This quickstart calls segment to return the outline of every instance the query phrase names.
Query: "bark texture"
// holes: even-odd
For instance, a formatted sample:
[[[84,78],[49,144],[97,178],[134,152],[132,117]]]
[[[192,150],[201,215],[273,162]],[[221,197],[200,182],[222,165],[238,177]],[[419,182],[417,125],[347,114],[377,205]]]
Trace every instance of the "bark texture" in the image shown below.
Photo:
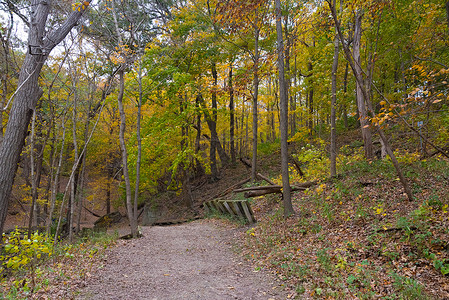
[[[253,120],[252,122],[253,126],[252,131],[253,129],[252,153],[252,161],[251,178],[254,183],[256,179],[257,169],[257,155],[258,133],[258,103],[259,81],[259,73],[258,75],[259,69],[259,42],[260,30],[257,26],[255,29],[255,33],[254,37],[255,37],[254,63],[253,94],[253,105],[252,110]]]
[[[0,232],[2,232],[8,209],[10,197],[19,159],[25,140],[33,111],[36,107],[37,101],[42,95],[42,90],[38,84],[38,79],[43,65],[52,49],[62,41],[76,24],[84,13],[85,9],[76,10],[69,15],[65,22],[54,30],[45,35],[45,27],[53,1],[45,1],[33,0],[31,4],[32,9],[30,26],[28,40],[28,50],[19,74],[18,89],[15,95],[15,99],[12,105],[3,141],[0,148]],[[90,4],[90,0],[84,2]]]
[[[280,121],[281,143],[281,163],[282,173],[283,195],[284,217],[287,217],[295,213],[294,212],[291,201],[291,190],[289,181],[288,158],[288,101],[287,88],[284,71],[284,48],[281,18],[281,5],[280,0],[275,0],[276,16],[277,41],[278,63],[279,88],[280,90]]]
[[[120,84],[120,88],[118,98],[118,104],[120,115],[120,130],[119,135],[120,145],[122,156],[122,161],[123,175],[125,183],[126,188],[126,203],[127,211],[131,229],[131,233],[133,237],[138,237],[137,224],[137,218],[136,216],[137,212],[133,210],[132,199],[131,186],[128,167],[127,147],[126,146],[125,138],[126,118],[123,105],[124,83],[125,82],[124,75],[124,70],[119,71]]]
[[[357,80],[357,86],[356,93],[357,105],[359,114],[362,136],[364,143],[365,158],[372,159],[374,154],[373,150],[372,141],[372,135],[369,126],[368,116],[365,101],[369,101],[363,96],[365,96],[362,90],[363,89],[363,72],[361,66],[360,45],[362,32],[362,28],[363,11],[359,10],[356,14],[353,52],[355,72],[355,77],[362,79],[362,80]]]
[[[337,90],[337,74],[338,66],[339,46],[338,33],[335,33],[334,44],[334,54],[332,68],[332,85],[331,90],[332,88],[331,109],[331,130],[330,153],[330,170],[331,176],[336,176],[337,173],[336,166],[337,151],[336,140],[337,135],[336,128],[336,112],[337,94],[336,96]]]

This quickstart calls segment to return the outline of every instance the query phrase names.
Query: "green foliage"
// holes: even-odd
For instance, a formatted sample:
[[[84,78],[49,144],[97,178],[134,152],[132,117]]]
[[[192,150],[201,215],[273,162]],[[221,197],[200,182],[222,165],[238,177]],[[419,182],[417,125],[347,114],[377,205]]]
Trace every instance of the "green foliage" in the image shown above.
[[[322,140],[318,140],[317,145],[308,145],[302,148],[297,154],[293,155],[298,161],[301,165],[305,165],[307,167],[303,171],[307,180],[319,180],[328,177],[329,173],[329,169],[330,161],[327,153],[325,147],[325,142]]]
[[[259,155],[266,156],[271,154],[279,150],[280,148],[280,141],[279,139],[275,139],[277,140],[273,142],[267,142],[258,144],[258,146],[257,150]]]
[[[29,274],[31,281],[31,286],[28,286],[28,282],[22,280],[22,279],[14,281],[14,285],[16,289],[24,289],[22,290],[33,292],[36,286],[35,281],[37,276],[41,275],[41,271],[38,265],[39,263],[53,254],[53,240],[45,234],[42,234],[36,231],[32,234],[30,239],[24,236],[26,233],[17,229],[7,236],[3,235],[3,253],[0,257],[2,264],[1,273],[8,271],[6,270],[19,271],[23,271]]]
[[[24,233],[18,229],[17,229],[8,236],[3,236],[4,243],[3,247],[5,254],[0,256],[0,260],[3,261],[3,266],[15,270],[28,270],[39,260],[51,255],[53,250],[52,238],[48,237],[46,234],[42,234],[36,231],[32,234],[30,239],[23,237]]]
[[[391,275],[394,281],[393,285],[397,291],[398,295],[397,295],[399,299],[409,300],[416,299],[431,299],[425,294],[424,294],[422,285],[412,278],[401,276],[393,272]]]
[[[111,235],[100,232],[92,232],[79,239],[73,244],[58,244],[54,247],[52,238],[37,232],[33,233],[31,239],[27,239],[20,230],[16,230],[9,235],[3,237],[4,244],[2,249],[0,258],[2,263],[0,286],[0,299],[29,299],[35,296],[32,295],[43,289],[47,290],[53,288],[58,288],[52,285],[62,284],[71,279],[85,279],[87,273],[89,272],[98,256],[118,238],[118,233]]]

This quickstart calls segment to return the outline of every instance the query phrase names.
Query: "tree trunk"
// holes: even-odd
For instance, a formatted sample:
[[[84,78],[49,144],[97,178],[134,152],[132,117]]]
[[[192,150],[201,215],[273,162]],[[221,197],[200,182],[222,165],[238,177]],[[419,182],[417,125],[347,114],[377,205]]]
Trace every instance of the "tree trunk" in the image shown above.
[[[288,103],[287,86],[285,81],[284,66],[284,57],[283,53],[284,49],[283,41],[281,17],[281,5],[280,0],[275,0],[276,14],[277,47],[278,59],[279,84],[280,96],[280,112],[281,152],[281,163],[282,173],[284,216],[286,218],[295,213],[294,212],[291,201],[291,190],[289,181],[288,156],[288,142],[287,144],[288,136]]]
[[[365,157],[368,159],[372,159],[374,154],[373,149],[372,140],[372,136],[371,131],[369,127],[369,122],[366,107],[366,101],[369,101],[369,99],[365,99],[364,95],[362,91],[363,87],[363,72],[361,66],[360,46],[362,31],[362,25],[363,11],[359,9],[356,14],[355,27],[354,37],[353,54],[355,65],[356,74],[354,75],[358,78],[362,78],[362,81],[357,80],[356,96],[362,134],[362,136],[364,143]]]
[[[449,27],[449,1],[447,1],[446,4],[446,14],[448,29]]]
[[[256,181],[257,167],[257,156],[258,134],[258,100],[259,78],[259,38],[260,30],[256,25],[254,37],[255,38],[254,51],[254,59],[253,64],[254,62],[253,70],[254,74],[253,83],[253,105],[252,110],[253,120],[252,122],[253,126],[252,131],[253,129],[252,154],[252,161],[251,178],[254,183]],[[256,12],[257,15],[257,9]]]
[[[195,154],[197,154],[200,150],[200,145],[202,129],[201,126],[201,114],[199,109],[200,107],[200,101],[198,95],[195,100],[196,116],[196,130],[197,132],[195,140]],[[195,174],[196,176],[200,176],[204,174],[204,169],[202,165],[198,159],[196,157],[195,162]]]
[[[136,163],[136,171],[135,188],[133,208],[134,212],[134,215],[136,226],[137,224],[138,215],[137,217],[138,207],[139,190],[140,182],[140,174],[141,168],[142,148],[141,129],[142,107],[143,94],[142,83],[142,57],[140,57],[138,68],[138,85],[139,85],[138,89],[139,94],[138,95],[138,109],[136,127],[136,135],[138,151]],[[133,235],[134,238],[138,237]]]
[[[399,178],[402,184],[409,201],[413,201],[413,195],[405,177],[404,176],[397,160],[381,127],[377,126],[377,130],[380,136],[383,141],[387,154],[389,155],[396,170]],[[368,100],[367,104],[372,117],[374,117],[374,111],[366,91],[363,86],[363,78],[357,76],[358,72],[354,61],[351,56],[350,52],[347,46],[342,43],[343,49],[347,60],[351,67],[356,78],[357,82],[361,87],[361,91],[363,94],[366,100]],[[335,24],[336,29],[338,33],[340,39],[343,40],[343,35],[336,15],[335,6],[328,2]]]
[[[77,187],[77,192],[75,196],[76,201],[77,205],[77,210],[76,217],[77,215],[76,226],[76,233],[79,233],[81,229],[81,219],[83,203],[84,195],[83,191],[84,187],[85,173],[86,165],[85,167],[87,153],[85,152],[84,151],[80,164],[81,166],[78,178]],[[85,140],[85,144],[87,142],[86,138]]]
[[[62,131],[62,136],[61,147],[59,155],[58,164],[55,173],[54,180],[52,184],[51,199],[50,208],[48,216],[47,226],[46,230],[49,235],[50,233],[53,220],[53,215],[55,207],[58,189],[59,182],[59,178],[61,170],[63,158],[64,149],[65,145],[65,136],[66,132],[65,121],[65,117],[63,117],[61,124],[63,132]]]
[[[346,99],[347,91],[347,83],[348,81],[349,65],[347,61],[346,63],[344,76],[343,87],[344,98]],[[345,128],[345,129],[349,129],[348,119],[347,112],[347,106],[346,102],[344,103],[343,104],[343,117]]]
[[[72,133],[74,153],[74,164],[78,163],[79,156],[78,149],[77,135],[76,131],[77,125],[77,108],[78,96],[76,84],[77,80],[76,76],[72,76],[72,80],[74,96],[73,106],[72,113]],[[73,224],[73,218],[76,201],[75,201],[77,191],[76,188],[77,181],[74,175],[71,179],[71,183],[69,203],[69,215],[67,219],[69,232],[69,242],[72,243],[73,241],[73,230],[72,232]]]
[[[214,181],[218,179],[218,171],[216,159],[216,147],[218,136],[216,129],[217,121],[217,88],[218,80],[215,62],[212,65],[212,74],[213,78],[212,97],[212,115],[210,119],[210,129],[211,133],[210,146],[210,157],[212,177]]]
[[[0,232],[2,232],[8,209],[10,197],[19,159],[24,143],[33,110],[35,109],[38,100],[42,95],[42,90],[38,84],[40,72],[44,63],[52,49],[64,39],[69,32],[78,22],[91,0],[86,0],[84,8],[73,12],[61,26],[45,34],[45,27],[50,10],[52,1],[47,1],[33,0],[31,3],[32,13],[29,31],[28,40],[29,49],[26,55],[19,74],[18,87],[15,96],[15,100],[12,105],[3,141],[0,147],[0,186]]]
[[[122,160],[122,165],[124,180],[125,181],[126,203],[127,211],[131,229],[131,233],[133,237],[137,237],[138,233],[137,226],[137,212],[133,211],[131,186],[128,168],[127,157],[127,149],[125,139],[126,118],[124,109],[123,104],[123,99],[125,86],[124,71],[123,69],[119,71],[119,79],[120,85],[118,98],[118,104],[120,115],[120,127],[119,136]]]
[[[77,221],[76,232],[77,234],[80,230],[81,217],[83,204],[84,194],[83,196],[84,181],[86,165],[87,149],[84,149],[84,153],[82,154],[82,158],[80,163],[81,165],[80,174],[79,172],[77,187],[78,185],[77,193],[75,196],[77,204]],[[90,120],[97,113],[90,108],[88,116],[87,117],[84,130],[84,145],[87,145],[89,136],[89,128]]]
[[[215,146],[223,165],[225,165],[229,162],[229,158],[228,156],[223,149],[220,142],[216,129],[216,123],[213,118],[209,113],[206,108],[204,101],[204,100],[201,94],[197,94],[197,98],[199,102],[203,107],[203,111],[206,121],[211,132],[211,141],[214,140],[215,142]]]
[[[284,28],[285,40],[286,46],[284,50],[284,55],[285,60],[284,69],[284,75],[286,88],[287,102],[287,106],[290,107],[290,112],[292,112],[294,104],[293,103],[293,98],[291,95],[291,81],[290,58],[290,52],[291,46],[290,35],[288,31],[288,23],[289,17],[288,13],[283,17],[284,23]],[[289,136],[293,136],[295,131],[294,126],[293,118],[293,114],[289,114],[289,110],[287,110],[288,123],[290,127],[290,132]],[[281,23],[281,32],[282,30],[282,21]]]
[[[10,72],[9,67],[10,62],[9,60],[10,48],[11,44],[10,41],[12,29],[14,25],[13,21],[11,16],[11,24],[7,31],[7,34],[4,36],[0,31],[0,38],[2,41],[1,45],[3,52],[2,58],[0,63],[2,63],[5,67],[0,70],[2,74],[1,76],[2,96],[0,102],[0,144],[2,143],[4,131],[3,121],[4,119],[4,110],[6,110],[5,106],[7,102],[8,92],[8,77]]]
[[[314,124],[313,119],[314,109],[313,104],[314,106],[314,96],[313,79],[310,79],[309,84],[308,102],[309,114],[308,122],[309,134],[311,137],[313,134],[313,130]],[[313,70],[313,66],[312,62],[308,62],[308,70],[310,75],[312,74]]]
[[[245,139],[244,146],[245,154],[246,158],[248,156],[248,152],[249,136],[249,116],[247,113],[245,116],[245,109],[242,114],[242,122],[244,117],[246,119],[245,123]],[[246,115],[246,118],[245,117]]]
[[[294,59],[295,69],[294,67],[293,79],[294,77],[293,83],[295,88],[295,92],[290,94],[291,100],[291,114],[292,116],[291,127],[292,133],[291,131],[291,136],[294,136],[296,133],[296,128],[297,118],[296,114],[297,102],[297,94],[296,90],[297,86],[297,57],[295,53]]]
[[[35,154],[35,129],[36,113],[34,112],[33,114],[32,121],[30,141],[30,152],[31,182],[31,186],[32,202],[30,208],[29,218],[28,231],[27,238],[30,239],[31,237],[31,232],[35,216],[37,197],[37,189],[36,185],[35,166],[34,162]]]
[[[235,136],[235,124],[234,126],[235,118],[235,112],[234,99],[233,80],[232,63],[229,70],[229,92],[230,102],[229,106],[230,114],[230,147],[231,161],[234,165],[236,161],[236,154],[234,142]]]
[[[337,135],[336,128],[336,119],[337,89],[337,74],[338,68],[339,46],[338,33],[335,33],[334,42],[334,55],[332,67],[332,84],[331,91],[332,95],[331,102],[331,131],[330,154],[330,170],[331,176],[336,176],[337,173],[336,166],[337,151],[336,140]],[[335,0],[334,1],[334,7],[335,5]]]

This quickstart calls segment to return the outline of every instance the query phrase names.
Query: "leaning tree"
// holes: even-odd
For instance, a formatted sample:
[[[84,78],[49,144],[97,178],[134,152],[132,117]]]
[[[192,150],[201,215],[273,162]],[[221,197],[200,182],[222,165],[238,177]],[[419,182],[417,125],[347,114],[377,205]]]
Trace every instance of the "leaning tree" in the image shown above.
[[[67,35],[73,27],[77,25],[83,14],[90,4],[91,0],[87,0],[73,5],[73,10],[63,23],[51,30],[47,30],[47,26],[54,1],[48,0],[31,0],[30,20],[26,22],[29,27],[28,40],[28,47],[25,59],[20,70],[17,90],[13,95],[14,98],[9,115],[8,121],[3,140],[0,146],[0,232],[2,232],[8,209],[10,196],[21,152],[24,145],[27,134],[29,124],[37,103],[43,92],[38,83],[38,79],[42,68],[50,53]]]

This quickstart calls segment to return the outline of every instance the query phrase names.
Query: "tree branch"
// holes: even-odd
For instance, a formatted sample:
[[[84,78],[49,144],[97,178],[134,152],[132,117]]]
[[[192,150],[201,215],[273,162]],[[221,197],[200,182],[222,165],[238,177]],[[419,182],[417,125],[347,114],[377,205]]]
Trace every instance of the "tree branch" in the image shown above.
[[[92,0],[85,0],[77,9],[75,6],[75,9],[65,21],[61,26],[47,34],[43,42],[43,54],[48,55],[54,47],[58,45],[67,35],[74,26],[76,26],[79,20],[84,13],[87,8],[90,4]]]

